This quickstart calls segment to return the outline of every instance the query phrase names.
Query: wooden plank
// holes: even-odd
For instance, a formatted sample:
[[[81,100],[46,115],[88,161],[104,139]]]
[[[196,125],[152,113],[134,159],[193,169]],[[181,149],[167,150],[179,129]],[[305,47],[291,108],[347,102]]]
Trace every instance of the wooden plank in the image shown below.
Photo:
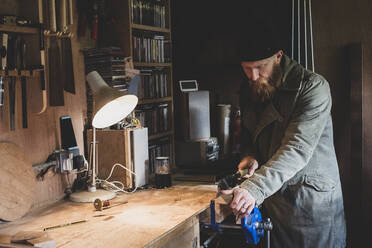
[[[105,210],[98,214],[95,210],[93,204],[64,201],[44,209],[37,210],[20,220],[10,224],[3,224],[0,233],[11,235],[21,230],[41,231],[44,227],[53,226],[85,219],[88,222],[77,225],[72,225],[49,230],[48,234],[56,241],[56,247],[100,247],[121,248],[152,247],[158,244],[165,244],[169,242],[163,242],[190,232],[197,233],[196,225],[197,221],[196,216],[209,207],[210,200],[214,198],[216,193],[216,186],[189,183],[171,187],[166,189],[154,189],[139,191],[133,194],[127,194],[119,196],[112,200],[112,205],[127,199],[128,203]],[[112,215],[111,219],[103,220]]]
[[[150,31],[166,33],[170,33],[170,30],[167,28],[163,28],[150,26],[138,24],[131,24],[132,29],[136,29]]]
[[[134,62],[134,66],[137,67],[172,67],[172,64],[170,63],[156,63],[140,62]]]
[[[162,133],[149,136],[149,140],[152,140],[160,138],[167,136],[169,136],[173,134],[173,132],[171,131],[166,132]]]
[[[30,27],[15,26],[9,25],[0,24],[0,32],[21,33],[19,34],[38,34],[38,28]]]
[[[173,98],[171,97],[165,97],[163,98],[146,99],[143,99],[139,100],[138,104],[156,103],[159,102],[172,102],[173,100]]]

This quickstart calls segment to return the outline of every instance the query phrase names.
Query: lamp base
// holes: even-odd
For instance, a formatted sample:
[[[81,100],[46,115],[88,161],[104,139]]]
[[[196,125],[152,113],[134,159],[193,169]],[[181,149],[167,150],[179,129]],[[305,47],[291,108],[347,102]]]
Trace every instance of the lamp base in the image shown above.
[[[93,202],[98,198],[103,201],[113,199],[115,196],[116,198],[116,193],[105,190],[99,189],[98,188],[95,192],[83,191],[77,192],[70,194],[70,200],[74,202]]]

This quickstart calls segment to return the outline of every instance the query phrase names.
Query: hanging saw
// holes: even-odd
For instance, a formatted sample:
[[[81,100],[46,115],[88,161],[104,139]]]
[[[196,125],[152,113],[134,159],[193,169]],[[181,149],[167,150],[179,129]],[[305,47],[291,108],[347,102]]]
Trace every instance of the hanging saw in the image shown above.
[[[43,8],[43,0],[38,0],[39,20],[40,25],[39,32],[39,42],[40,54],[41,62],[40,75],[40,79],[42,94],[43,104],[41,110],[36,114],[41,114],[45,112],[47,107],[47,92],[45,78],[45,48],[44,35]]]
[[[26,77],[21,75],[21,84],[22,104],[22,126],[23,128],[27,128],[28,126],[28,120],[27,101],[27,82]],[[22,70],[26,70],[26,44],[24,39],[21,39],[19,50],[19,52],[21,56],[21,64],[20,66],[21,68],[20,73],[21,71]]]

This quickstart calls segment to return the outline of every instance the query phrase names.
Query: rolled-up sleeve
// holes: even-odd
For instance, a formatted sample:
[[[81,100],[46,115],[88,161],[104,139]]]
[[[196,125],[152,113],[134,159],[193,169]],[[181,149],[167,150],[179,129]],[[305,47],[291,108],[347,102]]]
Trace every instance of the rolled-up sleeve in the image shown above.
[[[330,116],[332,101],[328,82],[322,77],[318,75],[314,75],[309,81],[304,83],[300,92],[292,115],[279,148],[270,159],[257,170],[254,175],[243,182],[240,187],[249,191],[256,200],[256,204],[261,204],[265,199],[280,189],[284,183],[293,177],[293,176],[307,165],[318,143],[322,133]]]

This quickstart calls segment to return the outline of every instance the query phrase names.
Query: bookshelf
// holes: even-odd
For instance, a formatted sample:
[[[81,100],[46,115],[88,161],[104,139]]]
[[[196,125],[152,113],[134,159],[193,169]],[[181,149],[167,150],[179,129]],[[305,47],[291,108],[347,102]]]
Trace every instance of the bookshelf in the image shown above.
[[[170,0],[113,0],[112,5],[114,12],[114,18],[116,22],[116,34],[122,50],[125,56],[132,56],[134,67],[141,70],[141,84],[139,87],[139,103],[136,109],[136,113],[143,125],[144,118],[149,131],[149,146],[150,164],[151,162],[151,156],[169,156],[173,167],[175,167],[174,144],[174,111],[173,88],[173,67],[171,57],[171,44],[172,36],[171,31],[170,4]],[[159,121],[157,117],[164,115],[164,106],[167,106],[167,121]]]
[[[26,27],[18,26],[8,25],[0,24],[0,32],[18,33],[23,34],[38,34],[39,30],[38,28],[32,27]]]

